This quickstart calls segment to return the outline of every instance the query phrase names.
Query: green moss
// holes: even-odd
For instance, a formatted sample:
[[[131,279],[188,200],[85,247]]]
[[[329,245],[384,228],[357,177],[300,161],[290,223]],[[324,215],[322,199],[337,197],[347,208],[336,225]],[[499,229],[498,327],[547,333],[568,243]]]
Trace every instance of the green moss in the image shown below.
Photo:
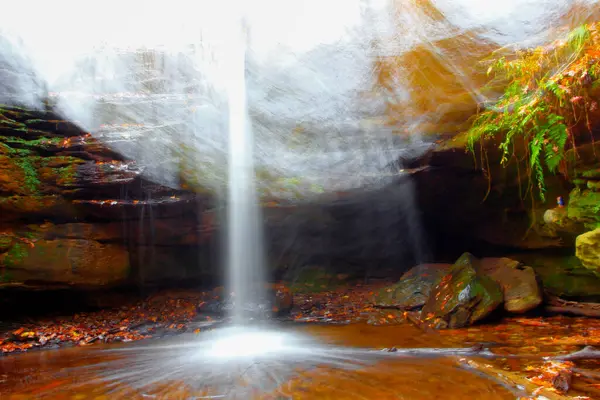
[[[12,235],[4,234],[0,234],[0,253],[5,251],[9,249],[12,245],[14,239]]]
[[[11,119],[7,119],[5,116],[4,118],[0,118],[0,125],[11,128],[12,129],[20,131],[25,131],[27,130],[27,126],[23,123],[15,121]]]
[[[0,142],[0,154],[13,154],[14,152],[14,150],[9,146],[5,144]]]
[[[27,113],[27,110],[21,107],[8,105],[9,104],[4,104],[0,103],[0,113],[5,114],[14,114]]]
[[[23,243],[17,241],[11,248],[4,256],[2,260],[5,267],[14,267],[20,265],[26,257],[28,253],[27,249]]]
[[[451,268],[449,273],[433,288],[422,309],[422,317],[430,326],[438,328],[457,328],[467,326],[486,317],[503,302],[503,294],[500,286],[489,277],[480,271],[479,260],[469,253],[464,253]]]
[[[541,279],[545,291],[554,295],[575,298],[597,298],[600,294],[600,278],[591,271],[583,266],[578,258],[574,256],[556,257],[532,254],[530,255],[519,255],[519,259],[532,267]]]
[[[30,150],[24,149],[13,149],[13,155],[21,157],[29,157],[34,155],[34,152]]]
[[[57,169],[58,174],[60,179],[56,182],[63,186],[67,186],[71,185],[75,183],[77,179],[77,174],[78,168],[77,163],[69,166]]]
[[[42,180],[46,182],[50,182],[54,181],[58,186],[69,186],[73,184],[77,181],[78,171],[78,166],[85,161],[74,157],[48,157],[41,160],[41,165],[40,174],[43,178]]]
[[[32,150],[18,148],[14,148],[3,142],[8,142],[9,137],[1,136],[0,137],[0,154],[9,155],[25,156],[33,154]]]
[[[582,172],[581,175],[583,178],[594,179],[600,179],[600,169],[589,169]]]
[[[27,124],[42,123],[47,122],[47,121],[40,119],[29,119],[25,121],[25,124]]]
[[[593,191],[600,191],[600,181],[593,181],[589,180],[591,181],[587,181],[587,188]]]
[[[600,192],[589,190],[581,190],[577,188],[570,193],[568,207],[567,206],[568,217],[573,220],[584,224],[586,228],[591,230],[596,228],[600,223]]]
[[[21,233],[22,237],[24,237],[28,239],[36,239],[37,237],[36,233],[32,231],[28,231],[28,232]]]
[[[293,293],[305,293],[320,292],[336,288],[346,283],[348,276],[344,275],[339,275],[326,271],[322,267],[314,266],[308,266],[301,269],[296,275],[290,288]]]
[[[13,274],[7,271],[0,271],[0,282],[5,283],[11,282],[15,279],[14,278]]]
[[[55,156],[51,157],[45,157],[41,158],[41,165],[45,167],[57,168],[58,167],[66,167],[72,165],[77,165],[85,163],[85,161],[79,158],[70,156]]]
[[[19,157],[14,159],[14,163],[23,171],[25,178],[23,183],[30,193],[34,194],[37,193],[40,183],[35,165],[32,161],[30,157]]]
[[[46,149],[52,149],[60,146],[65,139],[61,137],[42,137],[35,139],[25,139],[12,136],[7,136],[5,137],[0,137],[0,140],[9,145],[12,144],[17,144],[21,147],[27,147],[29,150],[37,148]]]

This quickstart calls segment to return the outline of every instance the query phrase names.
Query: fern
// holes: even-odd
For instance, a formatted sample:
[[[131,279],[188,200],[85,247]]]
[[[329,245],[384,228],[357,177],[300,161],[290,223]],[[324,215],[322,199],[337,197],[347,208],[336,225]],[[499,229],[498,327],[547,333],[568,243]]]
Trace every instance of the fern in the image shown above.
[[[545,163],[549,171],[555,173],[560,163],[564,158],[564,149],[567,143],[568,138],[567,127],[561,122],[564,118],[555,114],[550,114],[547,122],[543,129],[545,129],[544,151],[545,157]]]
[[[468,149],[475,153],[475,144],[493,138],[500,138],[501,164],[506,165],[512,159],[516,141],[524,141],[527,146],[527,174],[530,180],[529,188],[535,188],[540,200],[545,201],[545,172],[564,171],[566,149],[574,143],[568,127],[573,127],[582,121],[588,121],[588,108],[598,100],[590,97],[589,87],[595,88],[600,85],[600,24],[590,26],[583,25],[571,31],[565,41],[556,41],[553,46],[515,52],[512,58],[502,57],[491,61],[487,73],[493,80],[506,82],[504,93],[494,105],[478,113],[468,133]]]
[[[533,140],[530,143],[530,160],[531,172],[535,177],[539,191],[540,200],[541,199],[543,203],[545,200],[545,195],[544,176],[543,169],[540,158],[540,154],[542,149],[543,141],[544,137],[543,132],[544,131],[538,130],[535,135]]]
[[[591,38],[591,31],[587,25],[581,25],[570,32],[567,39],[568,47],[574,52],[579,53],[583,49],[585,45]]]

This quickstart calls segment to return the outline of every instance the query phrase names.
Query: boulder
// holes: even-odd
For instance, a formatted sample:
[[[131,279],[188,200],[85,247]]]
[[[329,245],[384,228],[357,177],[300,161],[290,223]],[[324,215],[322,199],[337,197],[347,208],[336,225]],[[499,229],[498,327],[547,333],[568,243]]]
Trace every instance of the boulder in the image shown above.
[[[600,191],[600,181],[592,181],[590,180],[586,182],[586,187],[591,190],[594,191]]]
[[[403,275],[396,284],[380,289],[374,296],[373,301],[374,305],[378,307],[411,310],[420,308],[424,305],[432,290],[448,272],[452,264],[421,264],[411,269]]]
[[[543,291],[555,296],[574,299],[584,301],[597,301],[600,297],[600,277],[590,270],[584,267],[579,259],[575,256],[557,256],[531,253],[527,254],[521,253],[513,257],[532,267],[542,282]]]
[[[501,287],[481,270],[480,262],[471,253],[464,253],[431,292],[422,310],[421,319],[429,326],[435,328],[459,328],[471,325],[492,313],[504,301]]]
[[[600,228],[596,229],[577,236],[576,241],[576,256],[581,262],[584,267],[590,269],[596,274],[600,274]]]
[[[542,225],[551,236],[559,236],[563,234],[577,235],[584,232],[585,228],[582,223],[576,221],[568,217],[568,209],[565,207],[558,207],[546,210],[543,215],[543,225]]]
[[[600,180],[600,168],[595,167],[597,168],[591,168],[585,169],[578,174],[577,176],[582,177],[580,178],[588,179],[592,181],[596,181]]]
[[[540,305],[543,300],[543,294],[539,284],[534,269],[510,258],[483,258],[481,261],[482,271],[500,285],[503,291],[504,305],[504,309],[509,312],[516,313],[524,313],[533,309]]]
[[[568,212],[568,217],[573,221],[584,224],[587,229],[594,229],[600,225],[600,192],[589,190],[582,190],[576,187],[570,194],[569,200],[567,208]]]
[[[123,246],[112,244],[103,244],[96,241],[72,239],[62,239],[50,240],[15,237],[9,250],[0,255],[0,266],[2,266],[2,281],[13,284],[18,283],[41,282],[89,287],[122,284],[129,278],[130,268],[128,251]]]

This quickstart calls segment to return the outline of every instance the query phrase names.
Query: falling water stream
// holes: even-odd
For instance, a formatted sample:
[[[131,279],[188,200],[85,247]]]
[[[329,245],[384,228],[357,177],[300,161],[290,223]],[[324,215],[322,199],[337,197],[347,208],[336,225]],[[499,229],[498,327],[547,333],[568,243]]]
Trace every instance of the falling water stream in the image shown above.
[[[265,266],[264,245],[261,240],[262,221],[259,216],[260,210],[256,188],[253,150],[254,146],[252,127],[249,118],[247,106],[246,77],[246,25],[240,20],[238,33],[234,28],[227,46],[230,57],[226,64],[230,70],[227,74],[228,78],[228,85],[227,89],[229,117],[228,190],[227,268],[229,287],[233,294],[232,318],[234,323],[240,325],[245,321],[245,307],[259,304],[262,297],[262,290],[265,277],[263,271]]]

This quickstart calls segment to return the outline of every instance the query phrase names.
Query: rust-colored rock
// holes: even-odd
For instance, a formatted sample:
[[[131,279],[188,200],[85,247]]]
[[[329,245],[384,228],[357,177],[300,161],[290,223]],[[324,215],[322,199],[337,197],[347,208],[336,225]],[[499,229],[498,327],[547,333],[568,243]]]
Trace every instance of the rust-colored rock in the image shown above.
[[[502,287],[504,298],[504,307],[506,311],[514,313],[524,313],[537,307],[543,302],[543,294],[534,270],[530,267],[524,265],[517,261],[507,258],[483,258],[480,260],[483,272],[490,277]]]
[[[598,228],[580,235],[576,238],[576,255],[584,267],[594,272],[595,274],[600,275],[600,228]]]
[[[449,271],[453,264],[421,264],[411,269],[403,275],[396,284],[381,289],[374,295],[374,303],[377,307],[390,308],[396,308],[410,310],[421,308],[427,300],[432,290]]]
[[[503,303],[503,294],[499,285],[483,273],[479,261],[469,253],[464,253],[431,292],[422,310],[421,319],[428,325],[434,328],[459,328],[471,325],[487,316]]]
[[[2,280],[6,283],[48,282],[79,286],[97,286],[123,284],[129,277],[130,269],[128,252],[123,246],[112,244],[103,244],[92,240],[60,239],[51,240],[21,237],[16,237],[9,250],[0,255],[0,265],[2,269]]]

